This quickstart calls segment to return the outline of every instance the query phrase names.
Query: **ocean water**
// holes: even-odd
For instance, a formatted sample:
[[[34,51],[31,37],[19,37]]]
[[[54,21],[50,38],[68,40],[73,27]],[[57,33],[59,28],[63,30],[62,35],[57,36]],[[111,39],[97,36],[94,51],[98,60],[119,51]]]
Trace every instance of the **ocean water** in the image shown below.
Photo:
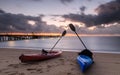
[[[119,37],[115,36],[94,36],[88,37],[88,36],[86,37],[81,37],[81,38],[88,49],[94,52],[110,53],[120,53],[120,37],[118,36]],[[25,49],[40,50],[42,49],[51,50],[51,49],[57,41],[60,38],[43,38],[39,39],[32,39],[28,40],[12,41],[0,42],[0,48],[10,48]],[[53,50],[57,50],[70,51],[80,51],[84,49],[85,49],[81,42],[80,41],[76,36],[72,37],[63,37],[57,44]]]

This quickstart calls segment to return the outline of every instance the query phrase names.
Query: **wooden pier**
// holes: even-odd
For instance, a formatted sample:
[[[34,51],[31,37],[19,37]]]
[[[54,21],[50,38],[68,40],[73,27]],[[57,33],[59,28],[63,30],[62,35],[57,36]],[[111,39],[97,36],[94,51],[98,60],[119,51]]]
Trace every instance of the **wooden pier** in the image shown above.
[[[38,39],[44,37],[59,37],[61,35],[58,33],[0,33],[0,42],[5,41],[12,41],[19,40],[32,39]]]

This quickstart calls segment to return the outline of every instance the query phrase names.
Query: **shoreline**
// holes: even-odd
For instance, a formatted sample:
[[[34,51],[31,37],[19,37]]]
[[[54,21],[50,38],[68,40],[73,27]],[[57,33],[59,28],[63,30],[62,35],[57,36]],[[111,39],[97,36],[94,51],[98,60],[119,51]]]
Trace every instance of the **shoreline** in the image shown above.
[[[30,50],[24,49],[26,50],[22,49],[1,49],[0,47],[0,74],[3,75],[116,75],[120,74],[120,66],[119,68],[120,64],[120,54],[106,53],[94,53],[94,56],[93,56],[95,63],[84,73],[82,73],[78,64],[76,60],[77,54],[77,52],[71,52],[63,51],[62,55],[60,57],[52,59],[39,62],[30,64],[26,63],[21,63],[19,59],[18,58],[21,54],[28,53],[26,54],[30,53],[30,54],[34,53],[38,53],[41,51],[39,50]]]
[[[41,49],[37,49],[29,48],[5,48],[4,47],[0,48],[1,49],[13,49],[24,50],[28,50],[37,51],[41,51]],[[115,54],[120,54],[120,52],[114,52],[110,51],[112,52],[108,51],[91,51],[94,53],[102,53]],[[79,52],[83,50],[63,50],[61,51],[70,52]],[[54,49],[57,50],[59,49]],[[59,50],[61,50],[60,48]],[[47,50],[47,49],[46,48],[46,50]]]

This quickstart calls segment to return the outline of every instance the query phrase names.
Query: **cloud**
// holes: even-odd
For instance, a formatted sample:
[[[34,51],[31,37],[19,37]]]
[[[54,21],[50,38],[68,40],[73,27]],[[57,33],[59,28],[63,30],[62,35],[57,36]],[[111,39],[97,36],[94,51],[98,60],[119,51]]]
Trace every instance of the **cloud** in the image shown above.
[[[68,20],[79,22],[82,22],[86,24],[86,26],[90,27],[88,26],[94,26],[95,24],[95,26],[103,24],[107,24],[115,22],[119,22],[120,20],[120,0],[115,0],[110,2],[109,2],[105,4],[103,4],[99,6],[95,9],[97,13],[97,15],[93,15],[87,14],[89,15],[83,14],[71,14],[71,13],[67,15],[63,15],[62,17]],[[83,12],[83,9],[82,10]]]
[[[93,25],[95,16],[90,15],[86,15],[74,14],[70,13],[69,15],[63,15],[62,17],[66,19],[67,20],[73,21],[74,23],[74,21],[77,22],[82,22],[86,24],[86,26],[92,26]]]
[[[81,12],[84,12],[86,8],[87,7],[84,6],[80,7]]]
[[[3,14],[1,13],[6,13],[4,11],[0,9],[0,13]]]
[[[15,32],[56,32],[54,31],[58,32],[57,31],[59,32],[58,28],[56,26],[50,25],[49,26],[45,23],[47,22],[42,21],[42,17],[44,16],[40,17],[42,16],[33,17],[35,16],[27,16],[22,14],[18,14],[6,13],[5,11],[1,10],[0,11],[0,31],[2,32],[6,32],[6,31],[10,32],[14,31],[13,32],[17,31]],[[30,21],[35,22],[35,23],[31,25],[29,22]]]
[[[79,8],[81,12],[81,16],[82,14],[83,16],[86,9],[86,7],[84,6],[82,6]]]
[[[97,19],[101,22],[99,23],[107,23],[116,22],[120,21],[120,0],[114,0],[116,1],[112,1],[108,3],[100,5],[97,9],[96,7],[96,12],[98,13],[98,17],[95,18]]]
[[[98,33],[98,34],[120,34],[120,24],[117,24],[117,25],[111,25],[111,26],[108,25],[108,26],[102,28],[101,26],[99,29],[98,27],[94,31],[88,31],[92,33]],[[108,26],[109,26],[109,27]]]

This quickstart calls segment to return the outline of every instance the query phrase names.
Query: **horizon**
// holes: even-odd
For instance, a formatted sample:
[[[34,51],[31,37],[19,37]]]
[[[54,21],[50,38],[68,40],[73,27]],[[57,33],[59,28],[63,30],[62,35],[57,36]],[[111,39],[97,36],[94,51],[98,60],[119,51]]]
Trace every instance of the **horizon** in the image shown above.
[[[0,33],[0,35],[25,35],[29,36],[33,35],[42,36],[61,36],[61,33],[54,33],[56,32],[52,33],[51,32],[49,33],[41,33],[37,32],[33,33],[34,32],[29,33],[19,32],[8,32],[10,33],[3,32],[5,33]],[[120,36],[120,34],[77,34],[80,36]],[[70,37],[75,36],[77,35],[73,33],[68,33],[64,36],[70,36],[68,37],[72,36]]]

